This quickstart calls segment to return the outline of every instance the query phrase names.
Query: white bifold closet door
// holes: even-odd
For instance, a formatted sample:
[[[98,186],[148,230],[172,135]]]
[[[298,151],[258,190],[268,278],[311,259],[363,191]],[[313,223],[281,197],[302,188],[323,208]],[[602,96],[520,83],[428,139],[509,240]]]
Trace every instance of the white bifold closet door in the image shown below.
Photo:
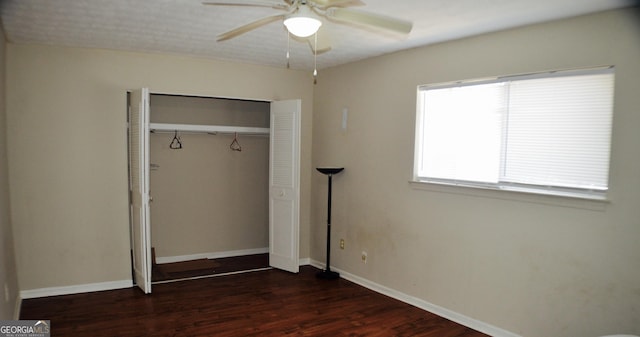
[[[300,163],[300,128],[301,100],[273,101],[270,108],[270,146],[269,203],[269,257],[270,265],[276,268],[295,273],[299,272],[299,227]]]
[[[145,88],[131,92],[130,99],[129,151],[131,191],[131,224],[133,251],[133,267],[136,284],[145,293],[151,293],[151,252],[149,194],[149,90]]]

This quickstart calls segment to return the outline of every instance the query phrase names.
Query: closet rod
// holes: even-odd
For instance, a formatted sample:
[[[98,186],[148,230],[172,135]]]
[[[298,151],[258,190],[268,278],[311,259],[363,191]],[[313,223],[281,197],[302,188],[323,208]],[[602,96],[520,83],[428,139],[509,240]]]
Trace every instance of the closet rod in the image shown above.
[[[150,123],[150,131],[176,131],[191,132],[216,133],[227,133],[250,134],[260,134],[267,135],[271,132],[269,128],[253,127],[230,126],[212,125],[175,124],[158,123]]]
[[[198,134],[203,135],[220,135],[235,136],[236,132],[215,132],[193,131],[183,131],[177,130],[182,135],[189,135],[187,134],[196,135]],[[271,135],[268,133],[238,133],[236,134],[241,134],[245,137],[268,137]],[[174,135],[175,131],[168,131],[162,130],[150,129],[150,133],[155,134],[163,134]]]

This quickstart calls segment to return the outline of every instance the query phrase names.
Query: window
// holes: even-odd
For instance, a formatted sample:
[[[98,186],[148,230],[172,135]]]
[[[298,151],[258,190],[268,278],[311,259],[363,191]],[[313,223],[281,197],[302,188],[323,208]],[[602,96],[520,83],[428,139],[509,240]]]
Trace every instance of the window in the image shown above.
[[[613,104],[614,70],[610,68],[555,72],[435,85],[418,86],[418,94],[414,180],[418,181],[572,196],[600,199],[605,197],[608,185],[610,145]]]

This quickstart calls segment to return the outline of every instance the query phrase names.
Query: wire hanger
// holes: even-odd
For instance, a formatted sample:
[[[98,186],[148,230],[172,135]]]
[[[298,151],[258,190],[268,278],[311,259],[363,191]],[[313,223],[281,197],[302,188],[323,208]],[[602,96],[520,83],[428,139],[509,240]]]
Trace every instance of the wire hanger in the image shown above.
[[[234,139],[230,145],[230,149],[234,151],[238,151],[238,152],[242,151],[242,147],[240,145],[238,141],[238,133],[236,132],[234,136]]]
[[[176,129],[174,132],[174,137],[172,141],[169,146],[170,149],[182,149],[182,145],[180,137],[178,136],[178,132]]]

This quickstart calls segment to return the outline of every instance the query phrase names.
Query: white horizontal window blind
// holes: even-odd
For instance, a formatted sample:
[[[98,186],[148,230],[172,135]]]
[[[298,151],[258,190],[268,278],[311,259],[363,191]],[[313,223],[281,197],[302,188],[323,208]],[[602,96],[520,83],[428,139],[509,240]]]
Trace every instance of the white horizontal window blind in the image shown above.
[[[418,104],[415,165],[414,178],[419,181],[462,184],[504,189],[523,189],[533,192],[560,194],[572,193],[589,197],[601,195],[608,190],[609,160],[613,104],[614,74],[612,68],[557,72],[433,86],[418,87]]]
[[[613,102],[613,79],[612,74],[559,77],[516,81],[510,82],[509,105],[504,180],[509,182],[603,190],[607,190],[611,124],[611,110]]]

